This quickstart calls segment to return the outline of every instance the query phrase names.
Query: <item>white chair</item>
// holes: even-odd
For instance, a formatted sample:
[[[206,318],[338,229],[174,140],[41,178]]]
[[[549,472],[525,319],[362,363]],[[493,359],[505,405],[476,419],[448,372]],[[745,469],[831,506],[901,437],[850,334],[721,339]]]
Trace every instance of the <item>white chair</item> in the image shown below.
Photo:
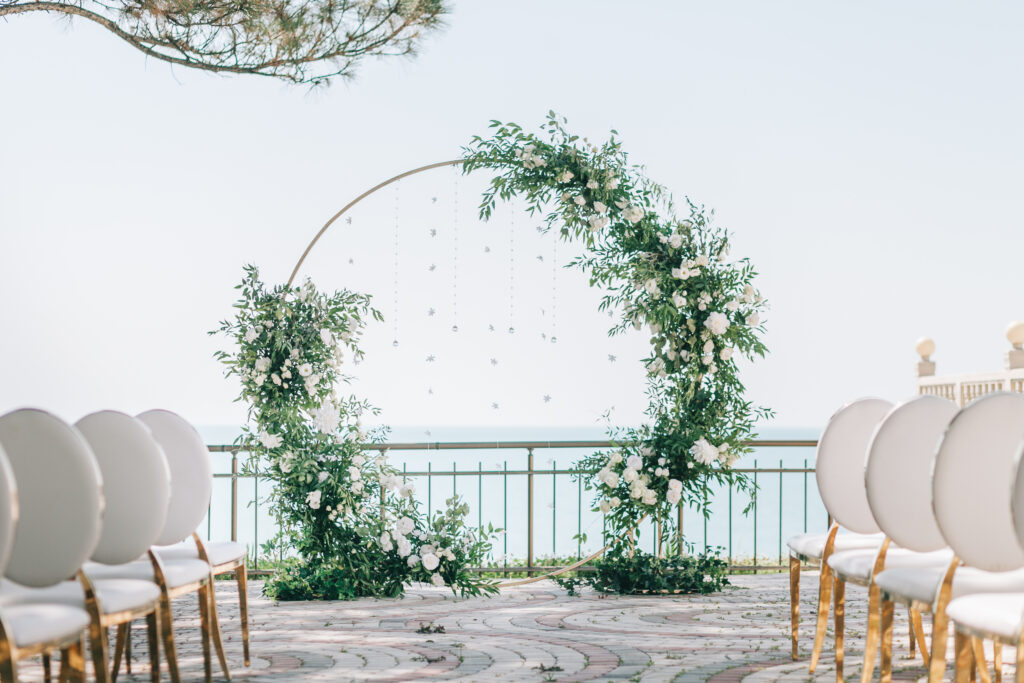
[[[890,412],[874,433],[865,470],[866,495],[874,519],[893,544],[910,552],[930,554],[948,548],[932,513],[932,466],[938,446],[947,428],[959,409],[954,402],[935,396],[918,396],[899,405]],[[934,600],[947,566],[939,564],[916,567],[890,567],[878,572],[872,579],[868,635],[866,641],[862,679],[865,683],[872,678],[879,641],[882,654],[881,680],[892,679],[892,629],[895,603],[906,605],[910,609],[912,637],[917,639],[922,658],[928,662],[928,652],[921,617],[922,612],[934,612]]]
[[[980,638],[995,641],[996,670],[1001,670],[1001,647],[1005,644],[1017,647],[1017,681],[1024,683],[1024,649],[1021,645],[1024,588],[1012,593],[997,592],[1008,576],[1018,575],[1024,564],[1024,533],[1024,473],[1019,466],[1021,445],[1024,440],[1024,394],[998,393],[981,397],[962,410],[951,425],[936,455],[932,485],[936,520],[943,535],[960,561],[951,565],[941,585],[938,602],[948,601],[941,620],[937,611],[933,633],[933,653],[929,681],[940,682],[945,670],[945,644],[949,618],[955,625],[957,680],[966,680],[968,668],[974,663],[983,669],[983,679],[987,677]]]
[[[858,524],[858,518],[848,513],[850,495],[848,491],[851,474],[857,467],[850,463],[861,462],[873,429],[891,407],[891,403],[878,398],[862,398],[843,406],[831,417],[819,440],[816,456],[816,478],[821,498],[833,521],[827,534],[800,534],[787,541],[790,553],[790,593],[792,658],[797,659],[799,616],[799,582],[801,561],[820,565],[817,617],[814,644],[810,665],[811,673],[815,670],[822,648],[826,629],[833,581],[828,559],[836,551],[879,547],[883,539],[877,528],[871,526],[845,527],[844,519]],[[856,533],[839,533],[841,526]],[[857,533],[861,528],[867,528],[866,533]]]
[[[878,609],[880,594],[874,579],[885,567],[944,567],[952,557],[952,552],[947,549],[921,553],[901,548],[890,548],[891,540],[887,536],[877,550],[853,550],[834,553],[827,562],[834,575],[835,664],[837,681],[842,680],[844,663],[845,613],[845,587],[847,583],[864,586],[869,592],[868,616],[869,620],[865,643],[866,659],[873,664],[879,637]],[[875,424],[866,440],[852,444],[847,463],[847,480],[845,505],[841,512],[835,513],[840,522],[858,531],[865,532],[882,530],[873,514],[865,484],[865,474],[870,465],[875,435],[884,429],[885,423],[893,419],[895,425],[903,425],[904,404],[885,413]],[[946,419],[943,409],[930,402],[918,405],[924,413],[939,412],[939,421]],[[911,613],[911,643],[919,642],[917,631],[920,624],[920,617]],[[932,443],[937,443],[942,431],[936,431]],[[858,458],[853,446],[862,449]],[[906,412],[918,415],[912,407]],[[902,427],[897,427],[894,432],[902,431]],[[865,671],[869,679],[871,672]]]
[[[31,588],[48,588],[76,575],[97,544],[100,536],[103,501],[101,476],[91,449],[78,431],[55,416],[40,410],[22,409],[0,416],[0,446],[6,453],[7,459],[0,458],[0,567],[11,580]],[[40,653],[49,678],[49,652],[58,648],[62,652],[61,677],[84,678],[84,633],[90,623],[89,613],[78,605],[39,603],[0,605],[0,680],[5,682],[18,680],[17,661]],[[11,500],[16,498],[18,507],[16,533],[11,544]],[[89,588],[84,579],[82,590]]]
[[[192,533],[203,517],[209,504],[212,485],[212,474],[207,450],[200,436],[182,417],[168,411],[154,410],[138,415],[137,419],[147,426],[164,453],[170,471],[171,493],[166,520],[155,542],[156,546],[181,543]],[[117,566],[108,566],[90,562],[86,569],[92,578],[132,578],[154,581],[160,589],[160,614],[163,639],[172,680],[180,681],[174,644],[170,602],[174,597],[197,592],[202,626],[201,642],[204,656],[204,673],[207,681],[212,679],[210,643],[212,637],[225,678],[231,679],[223,649],[213,594],[213,580],[210,564],[200,559],[186,558],[163,558],[151,548],[146,559]],[[127,646],[126,638],[119,638],[114,660],[119,660],[122,652]]]

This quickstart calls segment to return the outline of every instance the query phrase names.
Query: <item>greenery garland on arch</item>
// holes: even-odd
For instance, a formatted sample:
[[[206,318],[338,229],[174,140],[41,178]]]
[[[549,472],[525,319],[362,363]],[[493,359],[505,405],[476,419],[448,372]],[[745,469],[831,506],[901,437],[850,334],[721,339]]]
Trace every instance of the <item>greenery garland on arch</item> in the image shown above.
[[[598,473],[586,483],[597,492],[596,506],[603,512],[614,537],[633,528],[644,515],[653,518],[663,530],[672,526],[672,510],[682,502],[701,506],[706,515],[710,486],[716,483],[751,489],[747,476],[731,468],[738,457],[749,450],[744,444],[754,436],[754,424],[772,413],[745,400],[737,356],[764,357],[761,315],[767,303],[753,285],[756,273],[747,259],[729,260],[729,233],[712,222],[712,213],[687,201],[688,216],[678,217],[670,193],[647,178],[641,167],[630,165],[615,132],[599,147],[566,131],[566,120],[550,112],[541,138],[515,124],[492,121],[490,137],[475,137],[465,152],[464,172],[484,168],[497,172],[480,204],[480,217],[489,218],[497,199],[522,198],[531,214],[543,216],[546,228],[562,240],[582,242],[586,250],[571,264],[588,273],[590,284],[605,290],[599,309],[621,313],[609,335],[646,327],[651,331],[651,355],[644,360],[648,374],[649,424],[614,432],[613,436],[621,445],[609,453],[596,453],[577,463],[580,470]]]
[[[496,172],[479,206],[482,219],[489,218],[498,199],[521,198],[561,240],[583,242],[584,252],[573,264],[605,291],[600,310],[621,312],[610,334],[649,327],[652,354],[644,361],[648,372],[649,424],[613,432],[618,448],[585,457],[577,466],[596,495],[595,509],[604,512],[612,538],[625,539],[643,517],[653,518],[662,530],[672,528],[672,511],[681,503],[706,505],[709,487],[716,482],[749,489],[747,477],[731,468],[752,436],[755,422],[771,413],[746,401],[735,355],[764,356],[760,315],[766,303],[753,286],[755,273],[746,258],[730,262],[728,233],[713,224],[709,213],[688,202],[689,216],[677,218],[670,195],[628,162],[616,135],[599,147],[566,132],[565,121],[550,113],[543,139],[514,124],[492,122],[493,136],[475,137],[464,151],[464,173],[483,168]],[[231,339],[234,348],[216,355],[241,382],[240,399],[248,404],[251,425],[237,442],[254,453],[247,467],[276,482],[272,497],[288,531],[276,542],[297,552],[265,587],[270,596],[286,599],[399,596],[410,581],[427,581],[469,595],[495,592],[497,584],[466,571],[486,558],[496,529],[469,529],[464,520],[469,508],[457,497],[447,501],[447,511],[432,517],[421,512],[410,487],[371,443],[383,441],[384,431],[366,433],[360,420],[375,410],[364,401],[338,393],[349,378],[341,371],[348,360],[357,364],[364,354],[357,342],[367,321],[383,319],[364,293],[317,291],[314,285],[265,287],[255,267],[249,267],[241,284],[236,316],[213,331]],[[599,567],[600,589],[709,591],[724,583],[721,561],[667,561],[635,555],[627,540],[618,540]]]

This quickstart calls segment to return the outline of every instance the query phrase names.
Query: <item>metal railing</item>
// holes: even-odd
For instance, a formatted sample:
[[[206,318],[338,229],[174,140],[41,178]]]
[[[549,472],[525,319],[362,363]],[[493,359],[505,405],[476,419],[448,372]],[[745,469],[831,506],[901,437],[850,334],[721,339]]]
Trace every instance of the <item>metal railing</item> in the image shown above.
[[[549,460],[551,467],[537,468],[536,457],[538,451],[564,452],[570,450],[591,451],[612,448],[616,445],[609,441],[497,441],[493,442],[435,442],[371,444],[364,448],[385,453],[405,452],[426,454],[425,469],[420,464],[422,456],[415,456],[402,463],[402,475],[408,479],[426,479],[426,491],[418,490],[417,496],[429,512],[433,511],[435,480],[450,477],[452,493],[459,493],[459,480],[475,479],[475,518],[478,526],[495,522],[506,531],[501,541],[504,560],[501,566],[482,568],[478,570],[506,573],[542,571],[551,567],[537,563],[537,498],[542,492],[540,478],[550,475],[551,545],[552,555],[558,556],[558,497],[560,489],[566,495],[565,479],[579,471],[573,468],[558,468],[555,459]],[[721,546],[727,554],[731,569],[748,571],[777,570],[784,567],[784,476],[803,478],[797,483],[801,497],[796,531],[809,529],[809,509],[813,508],[815,518],[823,515],[816,490],[809,475],[815,471],[804,458],[801,466],[786,466],[781,458],[778,467],[759,467],[756,458],[750,466],[738,466],[737,471],[749,474],[758,488],[742,505],[751,507],[750,533],[745,536],[752,542],[752,554],[734,555],[735,506],[733,486],[715,492],[728,507],[726,519],[721,519],[714,503],[711,520],[698,515],[697,536],[702,535],[705,548],[709,547],[708,522],[720,526],[724,521],[728,530]],[[218,480],[228,480],[229,533],[232,541],[239,541],[240,508],[243,504],[239,489],[240,482],[252,482],[252,495],[245,504],[253,508],[250,550],[254,568],[258,566],[260,547],[260,526],[273,525],[270,534],[264,532],[263,538],[277,535],[276,521],[268,519],[260,504],[260,485],[266,478],[240,472],[239,459],[243,451],[232,445],[209,445],[210,453],[230,455],[229,467],[213,475]],[[525,566],[509,566],[509,480],[525,480],[525,513],[521,533],[525,534]],[[434,469],[437,453],[450,450],[455,457],[467,455],[467,451],[488,452],[525,451],[525,468],[509,469],[507,459],[485,469],[483,457],[476,462],[476,467],[460,469],[453,459],[451,469]],[[771,544],[777,553],[778,564],[771,564],[767,555],[759,554],[758,541],[759,526],[765,533],[759,498],[776,497],[778,514]],[[572,484],[575,495],[575,547],[571,554],[582,556],[585,511],[591,519],[595,514],[584,503],[582,480]],[[501,520],[484,519],[484,479],[501,481]],[[756,449],[804,449],[817,447],[816,439],[752,440],[748,445]],[[208,537],[213,537],[213,514],[224,506],[215,494],[206,522]],[[678,506],[677,547],[683,549],[684,511],[688,507],[682,503]],[[747,563],[737,564],[737,559],[745,559]],[[823,516],[821,526],[828,524]]]

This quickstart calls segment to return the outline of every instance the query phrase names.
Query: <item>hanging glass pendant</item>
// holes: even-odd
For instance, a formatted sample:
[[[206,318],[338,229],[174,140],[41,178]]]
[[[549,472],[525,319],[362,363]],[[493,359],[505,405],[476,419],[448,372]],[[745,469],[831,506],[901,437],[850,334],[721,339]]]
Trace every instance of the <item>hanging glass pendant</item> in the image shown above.
[[[399,345],[399,343],[397,339],[396,338],[393,342],[393,347],[396,347],[396,349]]]
[[[557,337],[553,336],[552,336],[550,340],[553,344],[557,342]]]
[[[509,334],[514,334],[515,332],[515,328],[510,326],[508,330]]]
[[[459,330],[458,326],[457,325],[453,325],[451,329],[453,333],[457,333]]]

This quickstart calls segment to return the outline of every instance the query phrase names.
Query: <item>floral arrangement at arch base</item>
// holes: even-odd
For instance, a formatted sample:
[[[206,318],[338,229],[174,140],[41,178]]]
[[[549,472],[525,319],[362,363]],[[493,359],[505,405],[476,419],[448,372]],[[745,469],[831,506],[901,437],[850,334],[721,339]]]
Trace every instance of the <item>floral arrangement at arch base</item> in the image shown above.
[[[603,512],[612,546],[599,567],[602,588],[615,587],[627,592],[643,589],[643,582],[610,580],[616,566],[630,566],[633,576],[651,576],[650,587],[663,590],[665,573],[682,576],[680,561],[644,555],[635,549],[633,531],[642,519],[650,519],[666,538],[675,538],[675,511],[682,504],[696,505],[707,516],[712,485],[730,485],[749,492],[754,487],[745,475],[732,469],[737,459],[751,449],[743,445],[754,437],[754,423],[770,417],[772,412],[745,399],[737,359],[764,357],[762,314],[767,303],[754,286],[755,271],[747,259],[730,259],[729,232],[715,225],[712,213],[688,201],[680,217],[670,194],[645,176],[642,168],[630,164],[615,134],[599,147],[566,131],[566,121],[551,112],[540,136],[511,123],[492,122],[490,137],[475,137],[465,152],[464,172],[485,168],[496,173],[480,203],[481,218],[489,218],[497,200],[519,198],[557,239],[582,243],[585,251],[571,265],[585,271],[591,285],[605,290],[599,310],[620,313],[609,335],[647,328],[650,333],[650,354],[644,361],[648,377],[647,425],[612,431],[612,440],[620,445],[609,452],[597,452],[576,464],[590,490],[595,491],[595,511]],[[704,573],[715,587],[727,568],[711,556],[683,563]]]
[[[429,518],[420,510],[411,485],[389,464],[386,452],[365,446],[383,441],[384,430],[369,435],[361,427],[361,416],[376,412],[364,401],[338,393],[350,378],[341,371],[346,362],[358,362],[364,354],[357,343],[368,319],[382,319],[366,295],[345,291],[322,294],[308,281],[300,287],[277,286],[269,290],[261,281],[256,267],[248,266],[241,284],[236,316],[210,334],[224,334],[234,342],[234,350],[215,354],[241,383],[240,399],[248,403],[250,424],[236,443],[253,454],[245,467],[276,483],[270,496],[285,531],[273,542],[290,556],[263,588],[268,596],[279,599],[347,599],[367,596],[390,597],[400,596],[407,585],[415,580],[448,587],[464,596],[495,593],[496,583],[466,570],[481,564],[491,549],[493,528],[473,529],[464,524],[469,507],[456,497],[446,500],[446,510]]]

